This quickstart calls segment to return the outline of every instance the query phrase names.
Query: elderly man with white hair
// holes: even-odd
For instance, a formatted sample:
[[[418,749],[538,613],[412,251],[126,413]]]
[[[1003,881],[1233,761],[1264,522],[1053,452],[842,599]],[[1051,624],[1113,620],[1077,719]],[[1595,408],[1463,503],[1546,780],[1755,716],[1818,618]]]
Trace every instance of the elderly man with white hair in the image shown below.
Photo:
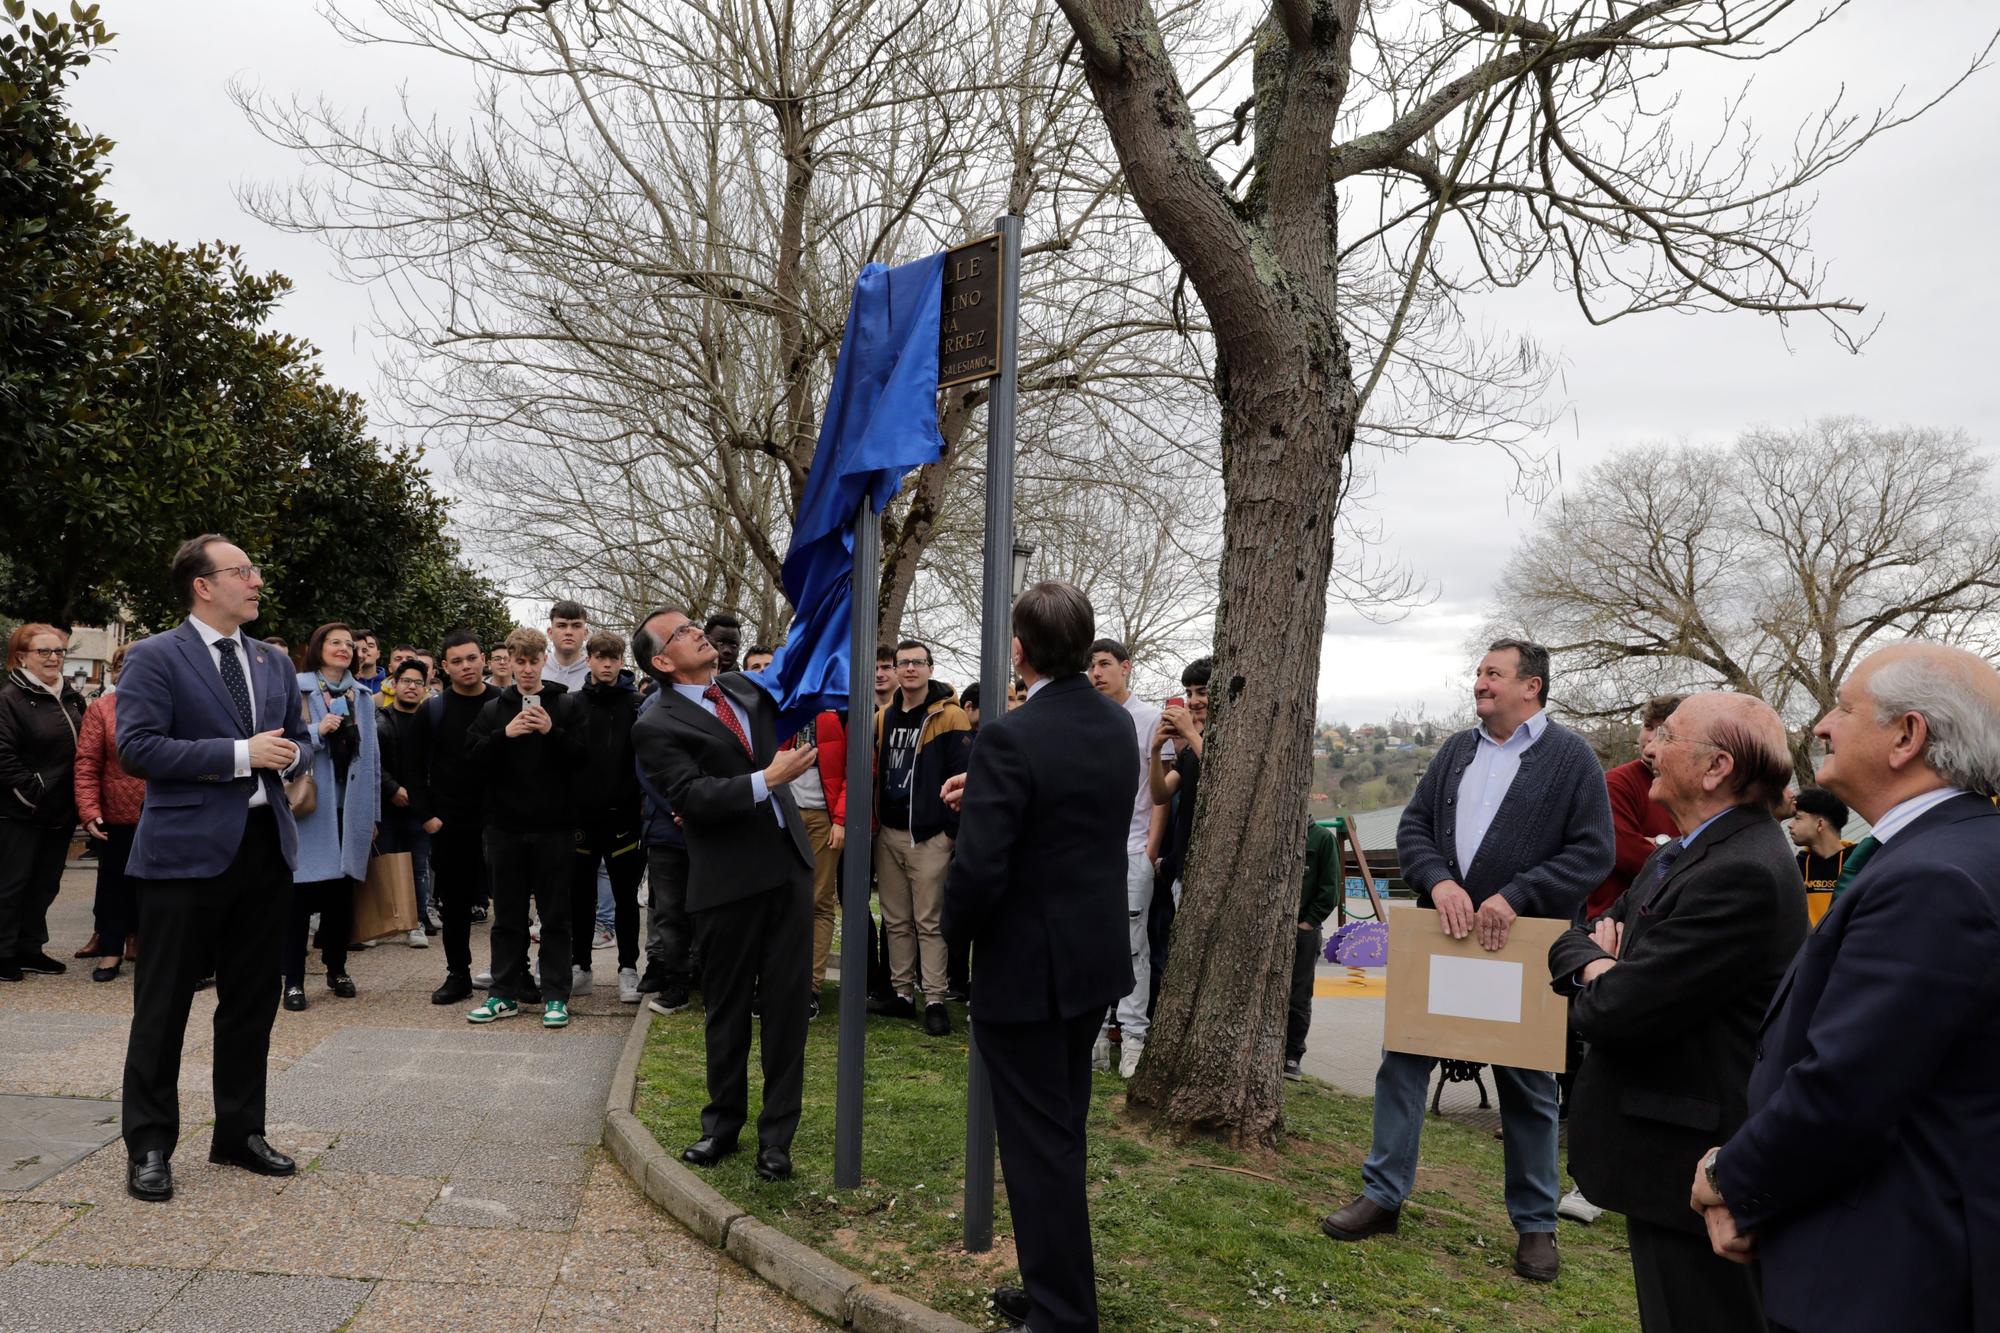
[[[1770,812],[1792,772],[1785,727],[1770,706],[1749,695],[1715,691],[1689,696],[1646,737],[1644,762],[1653,775],[1649,796],[1670,815],[1679,837],[1663,841],[1604,917],[1574,925],[1549,950],[1555,989],[1572,997],[1571,1027],[1589,1047],[1578,1071],[1569,1119],[1570,1170],[1591,1201],[1625,1214],[1640,1315],[1646,1333],[1765,1333],[1754,1275],[1713,1255],[1700,1220],[1686,1208],[1686,1163],[1743,1122],[1759,1022],[1807,930],[1805,902],[1789,842]]]
[[[1744,1125],[1695,1163],[1691,1204],[1702,1212],[1716,1254],[1760,1267],[1764,1311],[1773,1330],[2000,1329],[2000,815],[1990,798],[2000,789],[2000,674],[1974,653],[1912,642],[1875,653],[1843,682],[1835,704],[1813,729],[1828,751],[1818,779],[1874,827],[1847,859],[1857,872],[1799,952],[1759,1030]]]

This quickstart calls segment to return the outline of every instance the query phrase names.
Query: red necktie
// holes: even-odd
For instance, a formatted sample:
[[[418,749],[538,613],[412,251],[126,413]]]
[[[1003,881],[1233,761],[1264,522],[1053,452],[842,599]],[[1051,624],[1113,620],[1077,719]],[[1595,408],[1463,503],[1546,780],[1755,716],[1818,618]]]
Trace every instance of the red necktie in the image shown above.
[[[713,703],[718,718],[754,758],[754,752],[751,743],[721,687],[717,684],[711,683],[703,692],[703,697]]]

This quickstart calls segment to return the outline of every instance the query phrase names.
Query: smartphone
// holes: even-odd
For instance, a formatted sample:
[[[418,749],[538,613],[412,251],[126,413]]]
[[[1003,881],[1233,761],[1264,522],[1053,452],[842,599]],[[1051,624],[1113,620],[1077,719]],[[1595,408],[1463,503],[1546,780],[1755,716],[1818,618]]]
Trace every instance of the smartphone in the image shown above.
[[[522,710],[539,709],[543,707],[542,699],[539,694],[522,696]]]
[[[1164,706],[1172,708],[1186,708],[1186,702],[1184,697],[1177,696],[1166,699]]]

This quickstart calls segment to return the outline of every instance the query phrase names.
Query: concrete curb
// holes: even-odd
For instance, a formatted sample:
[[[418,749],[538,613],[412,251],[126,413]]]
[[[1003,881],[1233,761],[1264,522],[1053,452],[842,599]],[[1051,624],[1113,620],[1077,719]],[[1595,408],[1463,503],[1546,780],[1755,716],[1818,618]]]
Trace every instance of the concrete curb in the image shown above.
[[[713,1247],[721,1250],[772,1285],[830,1320],[863,1333],[977,1333],[974,1327],[863,1278],[807,1246],[748,1215],[662,1147],[634,1114],[637,1074],[653,1017],[650,1007],[641,1004],[621,1053],[608,1093],[603,1143],[634,1183],[653,1202]]]

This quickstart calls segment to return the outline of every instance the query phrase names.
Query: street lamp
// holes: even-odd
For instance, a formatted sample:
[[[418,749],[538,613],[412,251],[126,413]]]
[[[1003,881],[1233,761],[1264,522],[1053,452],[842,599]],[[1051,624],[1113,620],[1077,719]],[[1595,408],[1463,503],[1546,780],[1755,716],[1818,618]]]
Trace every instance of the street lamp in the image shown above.
[[[1016,539],[1012,548],[1012,594],[1016,599],[1027,590],[1029,574],[1029,562],[1036,548],[1031,544]]]

